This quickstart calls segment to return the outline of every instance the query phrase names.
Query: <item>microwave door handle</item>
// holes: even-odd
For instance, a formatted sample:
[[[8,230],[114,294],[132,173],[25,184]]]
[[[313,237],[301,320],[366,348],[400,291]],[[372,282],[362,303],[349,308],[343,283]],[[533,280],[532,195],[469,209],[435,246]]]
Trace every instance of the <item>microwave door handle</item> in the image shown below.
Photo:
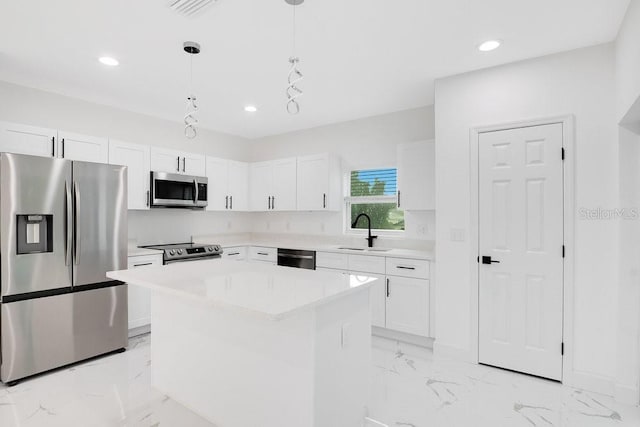
[[[74,234],[75,238],[74,253],[74,262],[77,266],[80,262],[81,240],[81,236],[80,229],[79,225],[80,221],[79,219],[81,214],[80,197],[80,192],[78,183],[74,181],[74,205],[75,209],[74,222]]]
[[[198,200],[199,192],[198,187],[198,183],[196,179],[193,180],[194,188],[194,204],[197,204]]]
[[[69,266],[71,262],[72,247],[73,243],[72,239],[73,235],[73,220],[71,188],[68,182],[65,181],[65,235],[65,265]]]

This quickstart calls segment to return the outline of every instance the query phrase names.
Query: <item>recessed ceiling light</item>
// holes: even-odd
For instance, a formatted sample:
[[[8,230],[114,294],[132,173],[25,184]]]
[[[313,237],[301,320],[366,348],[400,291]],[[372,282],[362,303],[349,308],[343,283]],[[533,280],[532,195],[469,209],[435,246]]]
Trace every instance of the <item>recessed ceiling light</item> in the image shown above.
[[[253,105],[248,105],[244,107],[244,110],[247,112],[255,112],[257,111],[257,107]]]
[[[112,57],[104,56],[99,58],[99,62],[100,62],[105,65],[110,66],[117,66],[119,65],[119,61]]]
[[[482,43],[478,46],[478,50],[485,52],[491,51],[496,49],[501,45],[501,41],[499,40],[489,40]]]

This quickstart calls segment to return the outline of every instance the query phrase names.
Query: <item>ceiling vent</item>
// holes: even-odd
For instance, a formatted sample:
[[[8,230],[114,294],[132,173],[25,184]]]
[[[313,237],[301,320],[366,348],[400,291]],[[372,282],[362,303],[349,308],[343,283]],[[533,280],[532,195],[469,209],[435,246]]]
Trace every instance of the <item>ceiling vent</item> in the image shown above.
[[[189,17],[194,17],[200,15],[206,11],[209,7],[218,0],[171,0],[169,3],[169,7],[181,15]]]

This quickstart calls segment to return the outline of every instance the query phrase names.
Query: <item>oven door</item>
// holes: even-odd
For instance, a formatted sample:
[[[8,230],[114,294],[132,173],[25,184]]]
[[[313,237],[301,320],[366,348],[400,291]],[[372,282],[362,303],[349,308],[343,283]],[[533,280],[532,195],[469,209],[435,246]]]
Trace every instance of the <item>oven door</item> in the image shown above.
[[[207,206],[207,199],[208,181],[206,177],[200,177],[167,173],[163,172],[151,172],[151,207],[171,207],[194,208],[203,208]]]

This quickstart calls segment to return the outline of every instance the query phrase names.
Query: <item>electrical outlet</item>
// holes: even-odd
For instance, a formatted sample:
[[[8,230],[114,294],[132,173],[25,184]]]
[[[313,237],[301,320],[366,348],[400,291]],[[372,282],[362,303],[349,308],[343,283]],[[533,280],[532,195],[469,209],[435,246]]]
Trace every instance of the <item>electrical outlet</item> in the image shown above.
[[[232,228],[232,223],[233,222],[229,221],[227,223],[227,230],[231,230]]]
[[[453,241],[457,242],[461,242],[465,241],[466,237],[465,236],[465,229],[461,228],[451,228],[450,231],[450,240]]]
[[[323,234],[325,231],[325,224],[323,221],[320,225],[320,230]]]
[[[271,225],[269,221],[267,221],[266,224],[266,230],[270,230],[270,227]]]
[[[288,220],[285,225],[286,230],[289,231],[290,231],[290,223]]]

